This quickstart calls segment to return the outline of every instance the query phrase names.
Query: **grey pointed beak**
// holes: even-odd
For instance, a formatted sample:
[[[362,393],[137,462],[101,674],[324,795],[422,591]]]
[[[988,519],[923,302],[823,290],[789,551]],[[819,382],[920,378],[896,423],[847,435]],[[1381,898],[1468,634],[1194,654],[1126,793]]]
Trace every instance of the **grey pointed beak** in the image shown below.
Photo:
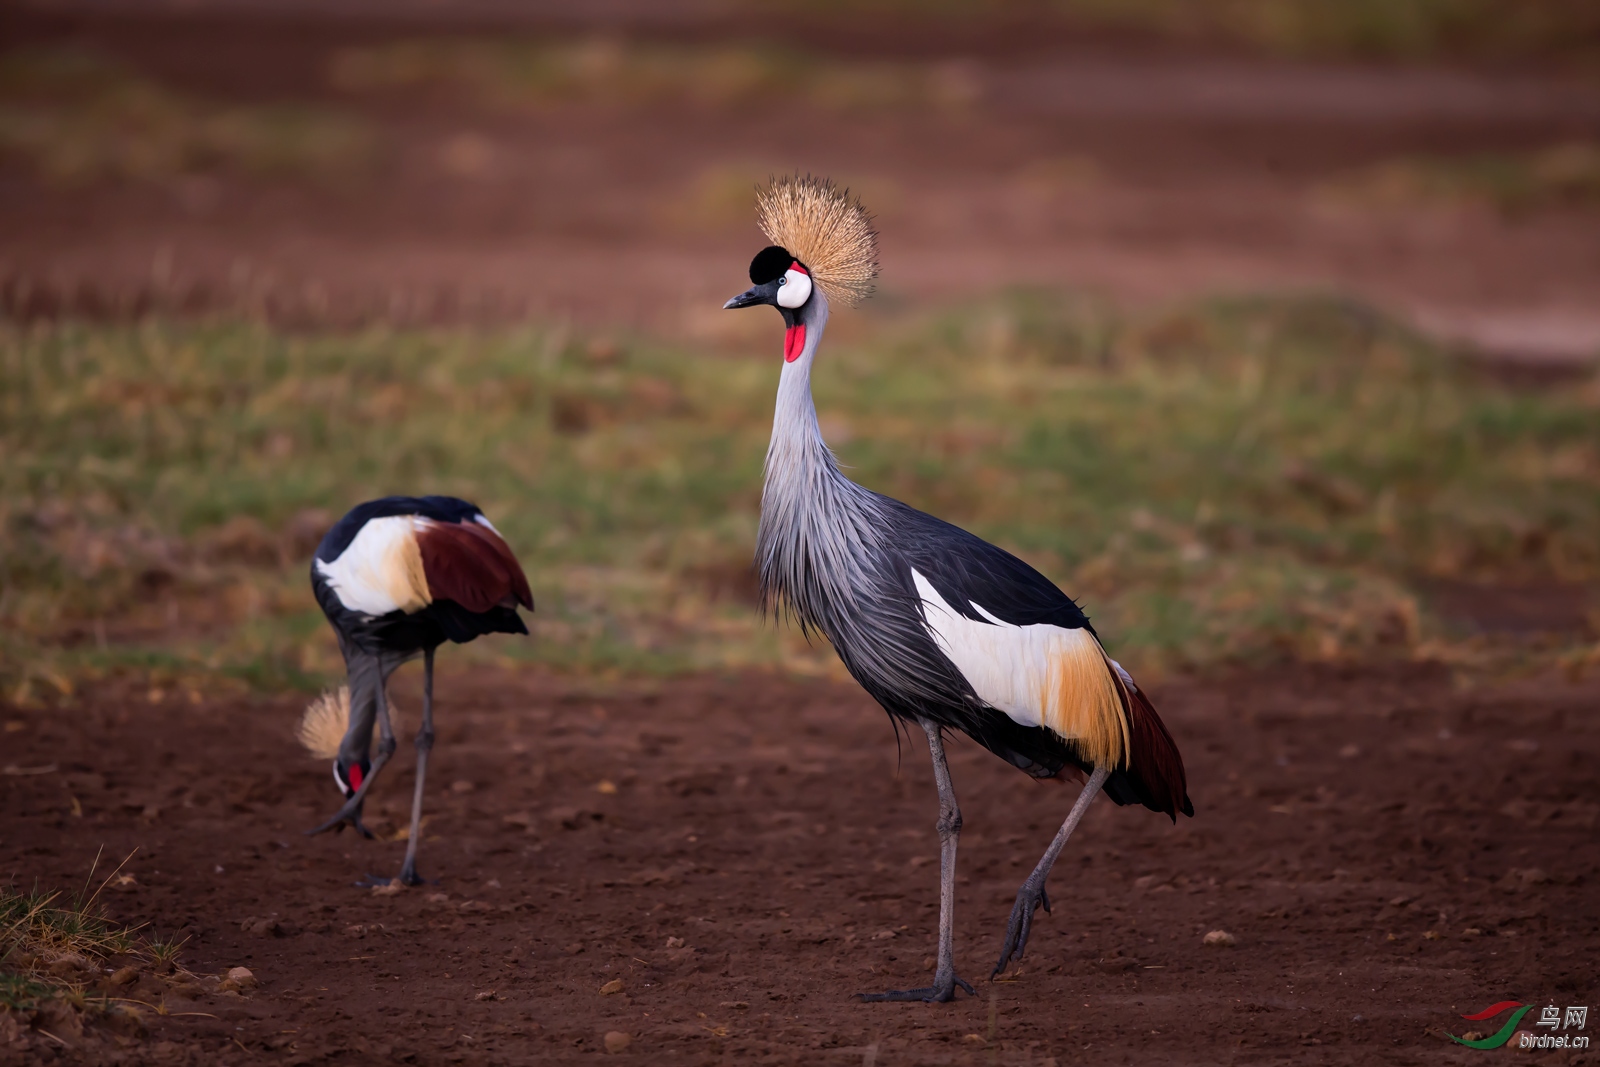
[[[735,309],[760,305],[768,302],[768,296],[763,286],[756,286],[729,300],[724,305],[724,309]]]

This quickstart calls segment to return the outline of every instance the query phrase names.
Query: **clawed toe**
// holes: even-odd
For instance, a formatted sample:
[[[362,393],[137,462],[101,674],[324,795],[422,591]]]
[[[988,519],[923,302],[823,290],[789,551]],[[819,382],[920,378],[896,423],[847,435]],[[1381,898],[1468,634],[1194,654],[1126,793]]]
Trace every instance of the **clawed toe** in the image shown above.
[[[363,879],[355,883],[356,887],[367,888],[398,886],[413,888],[425,885],[435,885],[439,884],[437,880],[425,879],[413,870],[402,870],[399,876],[393,878],[371,874],[366,875]]]
[[[1010,917],[1006,936],[999,959],[991,975],[991,980],[1003,972],[1012,961],[1021,961],[1031,934],[1031,929],[1035,911],[1040,907],[1049,912],[1048,895],[1042,885],[1036,891],[1026,884],[1019,891]]]
[[[960,977],[953,976],[949,982],[933,986],[910,990],[887,991],[880,993],[859,993],[854,995],[856,999],[866,1003],[887,1002],[916,1002],[939,1003],[952,1001],[955,997],[955,991],[958,987],[971,996],[977,995],[972,985]]]
[[[375,839],[375,834],[362,823],[360,806],[352,807],[347,805],[319,826],[305,832],[305,836],[315,836],[331,830],[337,833],[342,832],[346,825],[353,827],[365,839]]]
[[[342,833],[347,826],[351,827],[362,837],[368,840],[376,840],[376,835],[364,825],[358,814],[351,814],[337,817],[312,830],[306,831],[306,836],[312,836],[331,830],[335,833]]]

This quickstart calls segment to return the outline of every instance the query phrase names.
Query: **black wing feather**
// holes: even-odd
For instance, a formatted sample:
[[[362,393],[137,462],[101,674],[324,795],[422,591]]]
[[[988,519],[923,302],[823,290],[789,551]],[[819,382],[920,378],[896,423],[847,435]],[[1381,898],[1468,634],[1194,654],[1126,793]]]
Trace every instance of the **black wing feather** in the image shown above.
[[[989,621],[972,606],[975,602],[1004,622],[1016,625],[1048,624],[1066,629],[1093,628],[1076,602],[1026,562],[958,527],[886,497],[881,497],[897,530],[897,547],[910,565],[923,574],[954,610],[977,622]]]

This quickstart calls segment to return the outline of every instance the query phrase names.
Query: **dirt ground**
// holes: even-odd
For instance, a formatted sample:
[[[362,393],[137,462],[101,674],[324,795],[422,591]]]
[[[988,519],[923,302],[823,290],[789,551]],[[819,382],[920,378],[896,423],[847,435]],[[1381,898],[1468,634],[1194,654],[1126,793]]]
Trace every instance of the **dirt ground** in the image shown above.
[[[1054,915],[1042,918],[1019,972],[988,982],[1013,894],[1069,806],[1074,789],[1032,782],[969,743],[952,750],[963,811],[956,961],[979,995],[947,1005],[861,1005],[850,993],[919,984],[929,973],[937,915],[935,797],[922,745],[896,742],[885,717],[852,685],[757,676],[604,683],[498,670],[443,673],[421,868],[437,885],[378,897],[355,880],[398,869],[403,843],[300,834],[336,805],[326,765],[306,758],[291,739],[299,701],[231,702],[106,688],[58,710],[5,709],[4,760],[0,873],[49,886],[81,886],[98,849],[126,864],[134,883],[107,893],[113,917],[190,938],[183,962],[198,975],[248,965],[261,984],[243,996],[141,979],[131,996],[165,999],[143,1037],[92,1031],[0,1047],[0,1063],[531,1063],[603,1057],[608,1032],[630,1037],[617,1062],[865,1064],[1266,1063],[1474,1063],[1491,1057],[1445,1040],[1474,1026],[1458,1017],[1498,1001],[1594,1005],[1599,937],[1600,685],[1553,680],[1471,688],[1432,668],[1320,669],[1162,687],[1157,700],[1187,759],[1197,816],[1174,827],[1153,813],[1096,803],[1053,875]],[[412,789],[408,744],[378,787],[371,822],[393,837]],[[417,677],[408,667],[395,698],[415,723]],[[1516,1053],[1530,1062],[1595,1063],[1592,1053]],[[1204,946],[1213,929],[1234,935],[1233,947]]]

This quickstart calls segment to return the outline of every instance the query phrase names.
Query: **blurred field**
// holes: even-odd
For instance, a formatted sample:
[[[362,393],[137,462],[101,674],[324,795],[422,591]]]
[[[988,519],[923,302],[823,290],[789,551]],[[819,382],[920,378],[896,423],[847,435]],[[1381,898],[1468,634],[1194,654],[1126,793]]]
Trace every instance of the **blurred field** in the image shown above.
[[[929,6],[902,0],[866,0],[865,4],[836,1],[828,5],[838,10],[904,13],[911,10],[936,12],[935,17],[976,22],[996,19],[996,8],[1085,30],[1115,31],[1177,41],[1223,43],[1271,55],[1416,61],[1445,58],[1520,59],[1557,55],[1594,62],[1600,37],[1600,12],[1582,0],[1235,0],[1016,0],[998,5],[962,0],[942,0]]]
[[[834,111],[892,108],[958,107],[973,102],[979,89],[958,63],[843,60],[794,48],[743,44],[665,46],[601,37],[585,40],[513,39],[418,39],[374,47],[344,49],[329,63],[329,83],[351,93],[439,88],[461,94],[467,102],[500,107],[543,107],[582,101],[620,106],[667,105],[749,109],[778,103],[816,105]]]
[[[776,368],[764,323],[739,320],[740,339],[697,350],[647,337],[585,336],[561,329],[291,335],[248,323],[8,326],[0,336],[5,686],[17,702],[65,696],[80,678],[108,670],[147,670],[155,697],[224,684],[315,686],[335,674],[338,653],[305,587],[308,555],[330,520],[359,499],[392,492],[448,492],[478,501],[524,558],[539,605],[534,641],[483,643],[468,655],[532,659],[566,669],[652,672],[763,665],[832,672],[831,654],[759,621],[748,568]],[[827,435],[857,479],[1010,546],[1083,601],[1116,654],[1152,671],[1291,660],[1355,661],[1403,656],[1485,667],[1579,662],[1600,628],[1592,595],[1600,576],[1600,383],[1589,377],[1551,388],[1510,389],[1357,305],[1330,300],[1208,302],[1134,317],[1088,302],[1017,293],[944,315],[840,316],[820,363],[816,389]],[[1495,599],[1503,588],[1543,590],[1548,610],[1504,619]]]
[[[1458,158],[1420,157],[1391,160],[1329,181],[1323,190],[1334,199],[1411,210],[1443,206],[1485,206],[1512,218],[1554,208],[1592,208],[1600,204],[1600,145],[1579,140],[1531,152],[1482,154]]]
[[[51,185],[83,186],[110,181],[166,182],[185,175],[226,168],[257,178],[348,179],[374,162],[374,133],[357,118],[322,108],[288,105],[232,105],[198,99],[150,80],[92,49],[56,48],[14,51],[0,56],[0,156],[11,156]]]

